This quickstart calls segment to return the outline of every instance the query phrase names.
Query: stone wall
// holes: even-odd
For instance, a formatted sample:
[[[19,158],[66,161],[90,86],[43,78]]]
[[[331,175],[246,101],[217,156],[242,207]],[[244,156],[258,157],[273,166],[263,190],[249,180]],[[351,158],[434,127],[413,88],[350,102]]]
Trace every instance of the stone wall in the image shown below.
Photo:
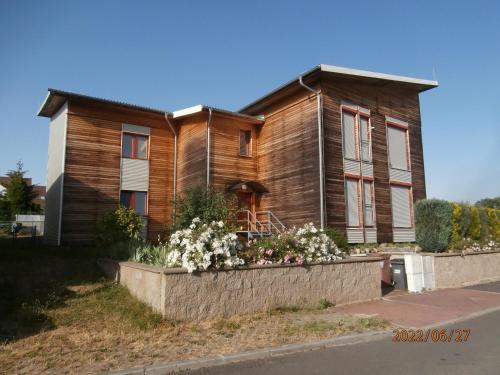
[[[500,251],[495,252],[471,253],[463,256],[460,254],[438,254],[432,255],[434,262],[434,280],[436,288],[456,288],[464,286],[478,284],[486,282],[500,280]]]
[[[189,274],[184,269],[167,269],[128,262],[115,262],[107,260],[100,261],[99,264],[106,274],[128,288],[132,295],[151,306],[165,317],[180,320],[198,320],[215,317],[227,317],[233,315],[265,311],[276,307],[295,306],[303,307],[318,304],[322,297],[338,305],[370,300],[381,297],[381,258],[370,257],[365,259],[343,260],[331,263],[304,266],[288,265],[256,265],[244,268],[201,272]]]

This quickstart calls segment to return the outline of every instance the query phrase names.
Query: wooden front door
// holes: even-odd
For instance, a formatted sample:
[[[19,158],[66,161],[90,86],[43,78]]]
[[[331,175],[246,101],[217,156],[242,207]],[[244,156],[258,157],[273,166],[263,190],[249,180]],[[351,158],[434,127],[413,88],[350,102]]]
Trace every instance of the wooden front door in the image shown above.
[[[238,199],[238,207],[240,211],[244,210],[248,210],[249,211],[253,214],[255,214],[254,201],[254,193],[252,192],[239,192],[237,193]],[[239,215],[238,219],[241,223],[246,220],[247,220],[248,216],[248,212],[240,212]],[[251,216],[250,219],[253,221]]]

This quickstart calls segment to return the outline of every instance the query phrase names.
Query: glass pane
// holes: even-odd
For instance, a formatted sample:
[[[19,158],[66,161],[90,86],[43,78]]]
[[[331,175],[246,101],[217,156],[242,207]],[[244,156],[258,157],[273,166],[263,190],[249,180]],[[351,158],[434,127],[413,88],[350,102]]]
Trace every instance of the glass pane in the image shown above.
[[[368,125],[369,123],[367,118],[361,117],[360,118],[361,136],[362,141],[368,141]]]
[[[359,221],[359,205],[358,184],[357,180],[346,179],[346,193],[347,197],[346,201],[347,205],[347,225],[350,227],[359,226],[360,222]]]
[[[250,156],[250,151],[251,135],[251,131],[240,131],[240,155],[245,156]]]
[[[408,170],[407,146],[406,137],[406,132],[405,130],[392,127],[388,127],[389,158],[391,168],[394,168],[404,170]]]
[[[148,137],[138,136],[137,137],[137,152],[136,157],[139,159],[147,159],[148,157]]]
[[[133,157],[132,144],[132,136],[128,134],[123,134],[122,143],[122,157],[127,158],[131,158]]]
[[[145,192],[135,192],[134,194],[134,198],[135,210],[138,214],[144,216],[146,213],[146,197],[147,193]]]
[[[120,203],[121,205],[126,207],[130,207],[131,199],[131,193],[122,191],[120,195]]]
[[[356,146],[355,121],[355,117],[352,113],[344,112],[342,114],[343,136],[343,140],[344,158],[357,159]]]
[[[367,206],[366,208],[365,206],[365,226],[373,226],[373,211],[372,207]]]

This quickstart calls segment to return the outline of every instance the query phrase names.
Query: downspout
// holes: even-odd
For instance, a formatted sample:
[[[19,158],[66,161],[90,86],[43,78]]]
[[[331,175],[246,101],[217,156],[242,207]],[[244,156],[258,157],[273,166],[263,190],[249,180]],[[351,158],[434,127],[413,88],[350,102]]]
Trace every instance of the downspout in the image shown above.
[[[324,146],[323,133],[322,110],[321,91],[317,91],[303,83],[302,76],[299,76],[299,84],[303,87],[316,95],[317,103],[318,129],[318,138],[319,158],[320,192],[320,228],[323,229],[325,228],[325,218],[324,185],[324,152],[323,148]]]
[[[175,225],[176,217],[176,207],[177,191],[176,193],[177,185],[177,141],[178,133],[175,127],[171,123],[169,118],[169,114],[165,113],[165,119],[171,130],[174,135],[174,154],[173,177],[173,222]]]
[[[208,107],[209,115],[208,114],[207,127],[207,175],[206,188],[208,192],[208,190],[210,186],[210,144],[211,136],[210,127],[212,119],[212,108]]]

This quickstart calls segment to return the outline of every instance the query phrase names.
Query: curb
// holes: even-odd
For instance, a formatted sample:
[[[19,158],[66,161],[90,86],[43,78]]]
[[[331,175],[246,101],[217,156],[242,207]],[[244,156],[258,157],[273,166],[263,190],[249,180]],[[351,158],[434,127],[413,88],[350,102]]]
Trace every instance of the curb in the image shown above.
[[[171,374],[177,371],[186,370],[192,370],[207,367],[217,366],[239,362],[261,359],[265,359],[299,352],[310,351],[325,348],[350,345],[378,340],[388,337],[392,334],[392,330],[386,330],[343,336],[314,342],[293,344],[232,354],[214,356],[200,359],[174,362],[147,366],[103,373],[107,375],[164,375]]]

